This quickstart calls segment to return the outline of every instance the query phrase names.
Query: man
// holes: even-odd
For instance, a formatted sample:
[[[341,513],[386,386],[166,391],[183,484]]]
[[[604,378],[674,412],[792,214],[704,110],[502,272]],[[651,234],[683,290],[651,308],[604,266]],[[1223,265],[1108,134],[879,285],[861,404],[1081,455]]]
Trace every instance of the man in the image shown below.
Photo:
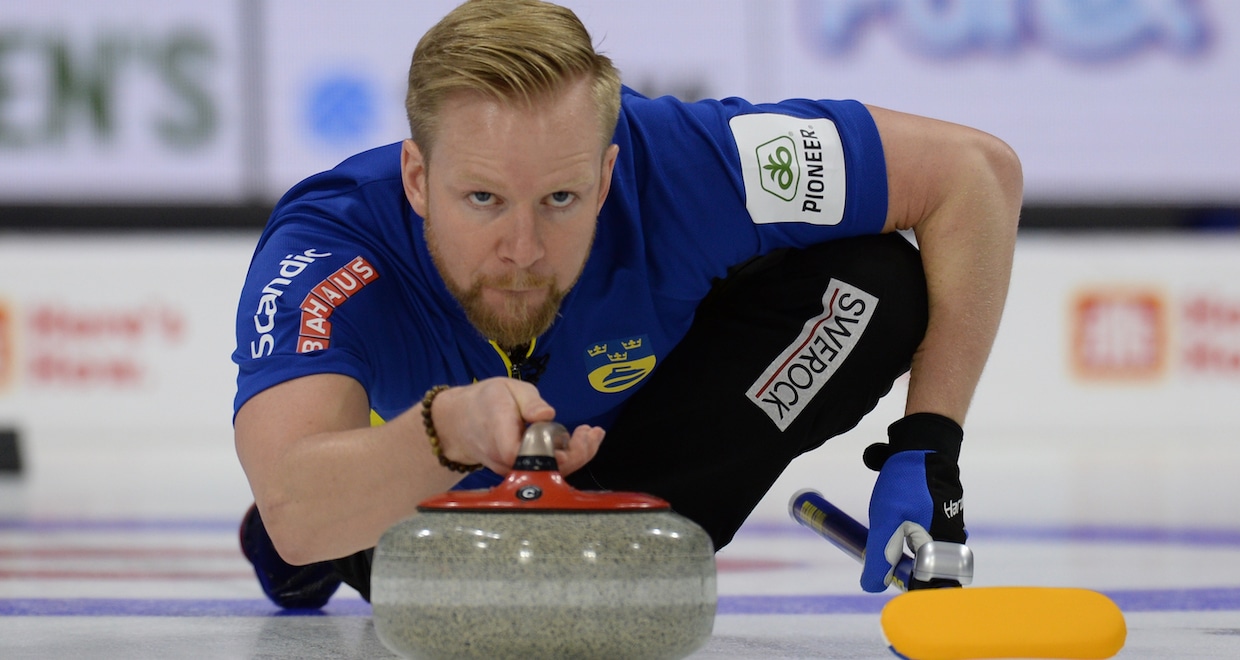
[[[413,54],[407,103],[413,139],[361,154],[294,187],[278,204],[255,252],[238,312],[236,446],[257,502],[242,523],[242,545],[269,597],[284,607],[321,607],[343,579],[369,597],[370,550],[387,528],[413,513],[420,500],[453,487],[486,487],[510,470],[525,424],[554,418],[572,429],[570,446],[556,455],[561,471],[578,487],[653,492],[707,529],[718,548],[726,543],[790,460],[855,425],[911,364],[906,414],[864,458],[879,474],[871,500],[871,539],[861,586],[881,592],[904,542],[965,539],[957,461],[965,413],[992,343],[1006,293],[1021,195],[1020,163],[1002,141],[970,129],[850,102],[795,101],[759,106],[737,99],[693,103],[645,98],[620,86],[618,74],[569,10],[533,0],[474,0],[458,7],[425,35]],[[921,253],[893,232],[907,229],[915,233]]]

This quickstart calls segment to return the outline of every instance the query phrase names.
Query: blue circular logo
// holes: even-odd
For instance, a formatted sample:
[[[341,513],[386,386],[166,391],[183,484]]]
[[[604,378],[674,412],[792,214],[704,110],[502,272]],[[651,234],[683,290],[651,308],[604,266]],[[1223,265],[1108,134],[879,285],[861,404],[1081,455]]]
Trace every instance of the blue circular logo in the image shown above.
[[[310,87],[305,111],[308,127],[312,135],[328,143],[337,144],[363,141],[376,128],[377,120],[376,93],[370,81],[358,76],[347,74],[337,74],[321,78]]]

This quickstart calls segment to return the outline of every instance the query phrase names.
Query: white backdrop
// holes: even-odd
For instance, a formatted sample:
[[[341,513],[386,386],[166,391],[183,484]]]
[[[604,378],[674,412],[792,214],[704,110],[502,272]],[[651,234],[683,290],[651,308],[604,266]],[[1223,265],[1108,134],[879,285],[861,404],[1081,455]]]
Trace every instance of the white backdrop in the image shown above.
[[[1009,302],[992,357],[969,416],[970,433],[1055,435],[1067,430],[1095,429],[1106,434],[1166,432],[1176,437],[1206,431],[1231,433],[1240,426],[1240,256],[1240,236],[1090,238],[1022,237],[1019,241]],[[36,437],[89,439],[96,436],[172,439],[189,434],[230,442],[235,369],[231,362],[236,301],[256,236],[241,234],[204,237],[89,238],[7,237],[0,244],[0,426],[15,425]],[[898,402],[872,420],[874,434],[900,414]]]
[[[849,98],[983,128],[1010,142],[1023,158],[1028,202],[1240,203],[1240,132],[1231,128],[1240,96],[1240,4],[1223,0],[1111,2],[1068,0],[565,0],[584,20],[602,49],[616,59],[628,83],[648,94],[673,93],[686,98],[739,95],[765,101],[794,96]],[[416,39],[456,0],[219,0],[207,3],[184,0],[50,0],[6,4],[0,21],[0,202],[237,202],[253,198],[271,202],[294,182],[359,150],[406,137],[402,101],[405,73]]]

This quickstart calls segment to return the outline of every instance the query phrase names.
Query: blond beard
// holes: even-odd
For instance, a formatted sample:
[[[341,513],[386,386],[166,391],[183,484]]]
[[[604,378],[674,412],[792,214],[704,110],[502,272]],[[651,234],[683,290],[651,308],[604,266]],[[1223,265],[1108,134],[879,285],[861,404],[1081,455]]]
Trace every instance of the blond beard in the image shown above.
[[[479,276],[467,287],[461,287],[450,278],[428,219],[424,219],[424,236],[433,262],[448,290],[461,306],[468,320],[482,335],[504,348],[524,346],[551,327],[558,315],[560,305],[568,290],[557,290],[554,277],[538,276],[527,273],[516,273],[499,277]],[[487,305],[482,298],[483,287],[499,289],[545,289],[546,295],[540,304],[531,304],[508,296],[499,310]]]

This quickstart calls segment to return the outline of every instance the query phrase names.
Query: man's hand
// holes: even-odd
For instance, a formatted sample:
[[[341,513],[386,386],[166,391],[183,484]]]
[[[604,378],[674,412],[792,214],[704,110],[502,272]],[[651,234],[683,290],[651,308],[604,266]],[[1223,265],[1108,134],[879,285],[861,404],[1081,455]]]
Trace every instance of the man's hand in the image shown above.
[[[925,543],[931,540],[965,543],[966,537],[958,462],[963,432],[958,424],[948,418],[933,413],[916,413],[896,422],[889,427],[889,443],[872,444],[865,452],[864,459],[867,466],[880,472],[872,493],[869,510],[870,524],[861,583],[863,590],[876,593],[884,591],[891,582],[895,564],[899,561],[906,543],[914,553]]]
[[[444,455],[448,459],[467,464],[479,463],[500,475],[507,474],[514,464],[525,428],[529,423],[555,420],[555,411],[541,396],[533,384],[509,378],[497,377],[464,386],[449,388],[434,398],[432,415]],[[584,466],[596,453],[604,435],[602,428],[582,425],[574,429],[567,449],[555,451],[560,473],[567,475]]]

